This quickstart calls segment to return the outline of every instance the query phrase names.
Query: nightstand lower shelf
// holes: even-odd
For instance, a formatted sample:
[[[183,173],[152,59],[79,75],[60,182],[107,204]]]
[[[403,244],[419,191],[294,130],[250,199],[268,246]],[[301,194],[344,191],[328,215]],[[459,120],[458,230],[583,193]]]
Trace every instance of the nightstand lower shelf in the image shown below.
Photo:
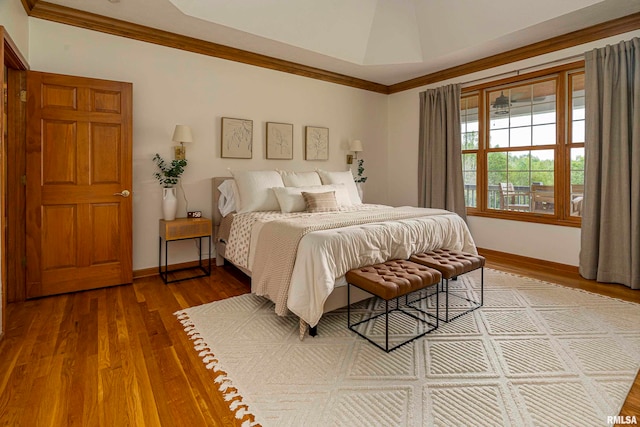
[[[208,257],[207,263],[203,265],[202,256],[202,240],[207,238],[208,246],[211,249],[211,235],[206,236],[190,237],[180,239],[164,240],[164,271],[162,264],[162,256],[163,238],[159,237],[159,273],[162,279],[165,284],[173,283],[192,279],[211,276],[211,256]],[[198,266],[192,267],[181,268],[170,270],[168,268],[168,243],[171,242],[181,240],[186,240],[188,239],[199,239],[199,255]],[[198,269],[203,273],[201,274],[169,280],[169,274],[172,273],[189,270],[195,270]]]
[[[177,218],[171,221],[160,219],[159,224],[159,273],[165,284],[203,277],[210,276],[211,272],[211,236],[212,224],[210,219],[206,218]],[[169,242],[188,239],[199,239],[199,256],[198,265],[194,267],[180,268],[168,270],[168,247]],[[177,278],[169,281],[169,274],[190,269],[199,269],[203,274]],[[207,255],[208,257],[207,268],[203,265],[202,258],[202,239],[207,238],[208,246]],[[162,264],[162,254],[163,240],[164,242],[164,272]]]

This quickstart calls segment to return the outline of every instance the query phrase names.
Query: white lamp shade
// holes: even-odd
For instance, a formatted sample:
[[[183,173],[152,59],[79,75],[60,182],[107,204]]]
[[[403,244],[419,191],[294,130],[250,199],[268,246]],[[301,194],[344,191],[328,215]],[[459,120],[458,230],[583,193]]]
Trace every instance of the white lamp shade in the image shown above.
[[[350,151],[356,152],[360,152],[363,151],[363,145],[361,141],[359,140],[355,140],[351,142],[350,147]]]
[[[176,125],[173,136],[172,141],[177,142],[193,142],[192,132],[189,126],[185,125]]]

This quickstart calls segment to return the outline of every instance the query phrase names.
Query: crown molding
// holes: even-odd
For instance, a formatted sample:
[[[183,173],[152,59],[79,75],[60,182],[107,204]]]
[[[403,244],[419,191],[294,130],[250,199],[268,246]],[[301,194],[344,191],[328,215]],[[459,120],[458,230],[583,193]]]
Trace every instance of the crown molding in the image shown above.
[[[545,54],[572,47],[619,34],[635,30],[640,28],[640,12],[609,21],[539,42],[487,57],[461,65],[453,67],[395,84],[389,86],[389,93],[392,94],[461,76]]]
[[[75,9],[43,1],[29,0],[23,0],[23,4],[27,2],[35,3],[31,9],[25,8],[29,16],[91,30],[196,53],[233,61],[329,82],[384,94],[388,93],[388,87],[385,85],[325,70],[267,56],[227,46],[157,29]]]
[[[640,29],[640,13],[633,14],[501,53],[394,84],[389,86],[337,73],[231,47],[116,19],[38,0],[21,0],[26,12],[29,16],[141,41],[251,65],[356,88],[383,94],[393,94],[518,61],[549,53],[634,30]]]
[[[32,11],[36,4],[39,0],[21,0],[22,3],[24,8],[28,15]]]

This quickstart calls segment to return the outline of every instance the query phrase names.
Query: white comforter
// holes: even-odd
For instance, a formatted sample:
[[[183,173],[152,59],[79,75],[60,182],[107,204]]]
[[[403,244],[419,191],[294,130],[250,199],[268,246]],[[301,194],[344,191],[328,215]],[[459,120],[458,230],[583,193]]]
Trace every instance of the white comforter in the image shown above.
[[[312,326],[317,324],[323,313],[323,305],[335,286],[345,285],[344,274],[351,269],[382,262],[392,259],[407,259],[413,254],[441,248],[477,253],[473,240],[466,224],[459,216],[448,211],[417,208],[411,208],[426,215],[417,218],[366,224],[309,233],[300,240],[290,286],[287,305],[291,311]],[[250,243],[241,245],[249,251],[242,266],[251,270],[261,228],[266,222],[283,217],[279,215],[259,215],[260,218],[251,218]],[[371,205],[365,209],[375,209]]]

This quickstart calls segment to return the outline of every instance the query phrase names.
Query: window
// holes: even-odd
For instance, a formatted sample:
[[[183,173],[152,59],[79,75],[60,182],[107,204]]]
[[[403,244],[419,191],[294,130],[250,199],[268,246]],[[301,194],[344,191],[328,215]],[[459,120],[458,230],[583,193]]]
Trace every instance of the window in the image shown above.
[[[461,131],[462,139],[463,173],[465,188],[465,199],[467,207],[477,207],[477,196],[476,192],[477,172],[477,157],[479,141],[478,99],[477,95],[463,97],[461,100]]]
[[[569,83],[571,98],[571,105],[569,123],[571,124],[569,137],[567,145],[569,164],[569,206],[569,210],[570,216],[579,217],[582,215],[582,205],[584,186],[584,169],[585,151],[584,147],[585,137],[585,104],[584,81],[584,72],[574,73],[569,75]]]
[[[462,149],[466,204],[469,214],[527,221],[579,225],[582,211],[582,197],[584,181],[584,74],[581,70],[565,68],[493,83],[463,92],[461,103]]]

